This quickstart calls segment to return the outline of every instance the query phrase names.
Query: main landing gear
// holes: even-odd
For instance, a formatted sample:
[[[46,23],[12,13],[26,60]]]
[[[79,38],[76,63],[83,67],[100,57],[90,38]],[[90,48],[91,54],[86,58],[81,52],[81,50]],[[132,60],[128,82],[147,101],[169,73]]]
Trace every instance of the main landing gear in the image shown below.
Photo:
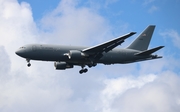
[[[88,69],[83,67],[87,66],[85,65],[81,65],[82,68],[79,72],[80,74],[85,73],[89,70]],[[93,63],[91,64],[86,65],[90,68],[93,67],[94,67],[98,64],[97,63]]]
[[[79,72],[80,74],[85,73],[89,70],[86,68],[85,69],[81,69]]]
[[[30,67],[31,65],[30,60],[28,59],[26,59],[27,63],[28,63],[27,66]]]
[[[81,66],[82,68],[79,72],[80,74],[85,73],[89,70],[87,68],[83,68],[86,66]]]

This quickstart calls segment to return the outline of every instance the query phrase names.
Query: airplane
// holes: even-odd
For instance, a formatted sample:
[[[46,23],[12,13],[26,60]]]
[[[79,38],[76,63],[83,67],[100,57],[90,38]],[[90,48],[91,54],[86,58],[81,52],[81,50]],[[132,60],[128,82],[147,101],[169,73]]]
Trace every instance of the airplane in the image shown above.
[[[135,32],[131,32],[124,35],[101,44],[90,47],[70,46],[57,45],[37,44],[30,44],[19,48],[15,53],[21,57],[26,59],[27,63],[28,63],[27,66],[30,67],[31,65],[30,60],[49,61],[53,61],[56,70],[63,70],[67,69],[72,68],[75,66],[81,66],[82,69],[79,72],[80,74],[85,73],[89,70],[88,69],[84,67],[88,66],[89,68],[94,67],[98,64],[103,64],[107,65],[114,64],[123,64],[136,62],[150,60],[162,58],[162,56],[152,54],[165,46],[161,46],[153,48],[148,50],[148,47],[155,28],[155,25],[150,25],[125,49],[117,48],[116,47],[122,44],[126,39],[135,34],[137,33]]]

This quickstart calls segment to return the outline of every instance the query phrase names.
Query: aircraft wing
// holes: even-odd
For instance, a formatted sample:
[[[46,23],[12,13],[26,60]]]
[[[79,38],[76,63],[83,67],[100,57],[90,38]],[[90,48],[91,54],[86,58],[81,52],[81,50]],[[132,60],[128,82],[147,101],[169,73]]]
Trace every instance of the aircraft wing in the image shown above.
[[[102,57],[102,53],[106,52],[104,53],[106,53],[113,49],[124,42],[125,39],[135,34],[136,34],[136,32],[132,32],[127,34],[126,34],[117,38],[106,42],[92,47],[87,48],[83,50],[82,51],[82,52],[94,57],[95,58],[100,58]]]

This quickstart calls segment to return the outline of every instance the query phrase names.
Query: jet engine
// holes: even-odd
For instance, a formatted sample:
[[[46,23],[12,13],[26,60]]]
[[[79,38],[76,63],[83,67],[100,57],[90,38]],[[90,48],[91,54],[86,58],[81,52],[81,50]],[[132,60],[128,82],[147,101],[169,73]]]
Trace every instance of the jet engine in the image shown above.
[[[54,62],[54,67],[55,65],[56,70],[64,70],[69,68],[73,68],[73,65],[69,64],[65,62]]]
[[[76,60],[81,60],[88,56],[88,55],[80,51],[76,50],[70,50],[69,53],[64,54],[67,56],[68,56],[69,59]]]

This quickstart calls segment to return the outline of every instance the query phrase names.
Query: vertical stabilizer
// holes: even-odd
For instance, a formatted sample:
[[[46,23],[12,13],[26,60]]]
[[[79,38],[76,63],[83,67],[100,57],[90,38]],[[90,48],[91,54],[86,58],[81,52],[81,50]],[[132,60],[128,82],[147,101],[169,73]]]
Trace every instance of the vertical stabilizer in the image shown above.
[[[155,28],[155,25],[152,25],[148,26],[133,42],[131,43],[133,44],[131,44],[126,48],[131,49],[142,51],[147,50],[150,42],[151,40],[151,38]]]

